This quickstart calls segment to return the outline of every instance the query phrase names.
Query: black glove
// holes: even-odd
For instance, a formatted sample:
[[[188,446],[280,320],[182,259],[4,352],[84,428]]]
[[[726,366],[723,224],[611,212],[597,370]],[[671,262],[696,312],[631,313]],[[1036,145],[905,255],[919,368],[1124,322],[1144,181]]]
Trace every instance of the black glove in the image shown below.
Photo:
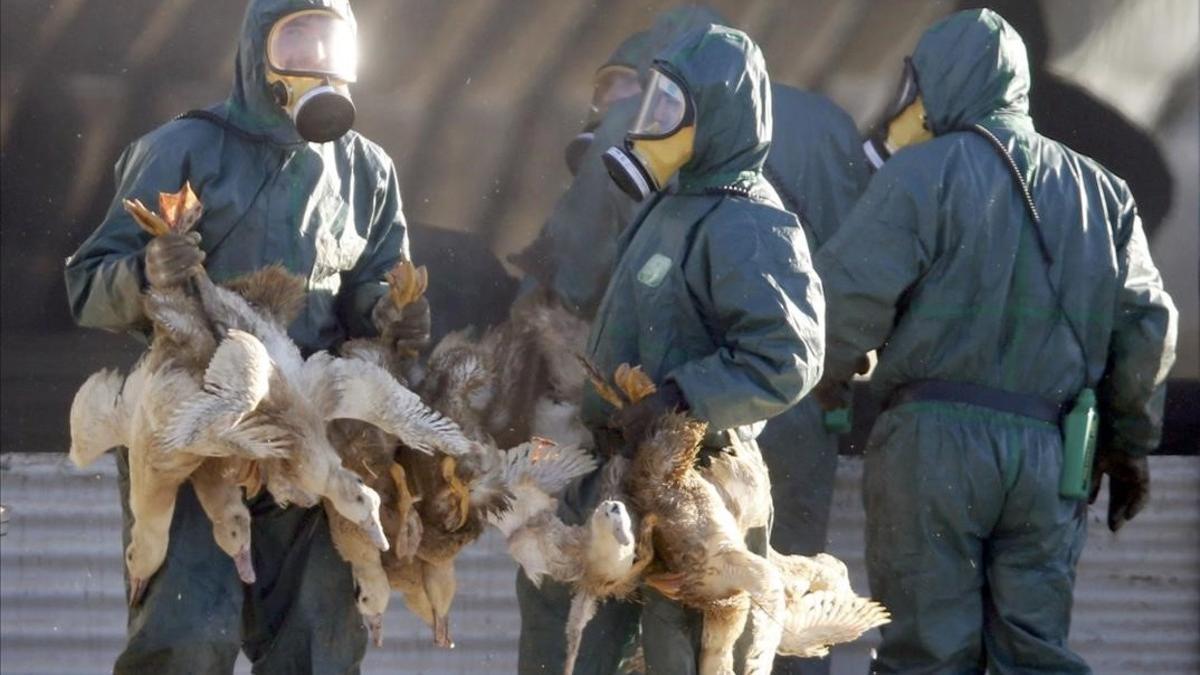
[[[812,389],[811,394],[825,412],[850,407],[850,387],[849,382],[837,382],[824,378]]]
[[[849,381],[834,381],[827,377],[823,377],[819,383],[812,389],[811,394],[825,412],[851,407],[851,386]],[[867,355],[863,354],[856,359],[854,370],[855,374],[866,374],[870,369],[870,361]]]
[[[180,285],[201,269],[206,255],[199,247],[200,235],[197,231],[184,234],[170,233],[154,237],[145,248],[144,254],[146,282],[154,288],[165,288]]]
[[[1150,497],[1150,478],[1147,457],[1135,457],[1120,451],[1097,452],[1094,468],[1089,503],[1094,503],[1099,491],[1102,477],[1106,473],[1109,477],[1109,502],[1107,522],[1109,529],[1115,533],[1131,520],[1144,508]]]
[[[628,446],[635,447],[642,441],[653,422],[663,415],[671,412],[686,411],[689,407],[681,389],[674,381],[667,381],[652,394],[635,403],[616,412],[613,421],[620,430]]]
[[[385,294],[377,302],[372,312],[372,321],[389,347],[397,351],[408,350],[419,350],[428,345],[431,333],[431,316],[429,302],[423,296],[400,309],[396,307],[389,295]]]

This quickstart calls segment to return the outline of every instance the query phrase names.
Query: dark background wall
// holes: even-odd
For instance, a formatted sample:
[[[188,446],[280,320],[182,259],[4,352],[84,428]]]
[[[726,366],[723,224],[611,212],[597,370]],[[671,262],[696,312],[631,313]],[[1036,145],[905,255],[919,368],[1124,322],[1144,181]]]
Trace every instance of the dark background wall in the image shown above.
[[[67,405],[74,390],[88,373],[103,366],[130,364],[139,349],[129,338],[72,328],[62,284],[62,262],[97,224],[113,195],[112,164],[127,143],[179,113],[224,98],[229,88],[243,3],[200,0],[1,0],[0,7],[0,421],[3,451],[57,451],[65,449]],[[412,221],[475,234],[480,244],[503,256],[530,241],[569,177],[562,162],[562,146],[579,128],[590,94],[590,74],[624,36],[647,25],[660,10],[679,3],[662,0],[356,0],[363,66],[355,92],[360,130],[390,151],[401,173],[406,212]],[[1035,22],[1039,3],[1000,2],[998,8],[1030,39],[1041,29],[1048,62],[1079,95],[1057,105],[1063,135],[1092,133],[1104,140],[1141,132],[1134,145],[1108,149],[1117,157],[1147,148],[1162,166],[1162,177],[1143,190],[1159,212],[1154,234],[1155,253],[1184,314],[1180,376],[1200,376],[1196,326],[1197,254],[1197,21],[1194,0],[1166,0],[1124,4],[1110,0],[1072,0],[1045,4],[1045,23]],[[826,92],[866,127],[890,94],[901,61],[926,25],[955,7],[954,3],[917,0],[721,0],[713,5],[762,44],[773,79]],[[1112,111],[1124,131],[1100,128],[1080,95]]]

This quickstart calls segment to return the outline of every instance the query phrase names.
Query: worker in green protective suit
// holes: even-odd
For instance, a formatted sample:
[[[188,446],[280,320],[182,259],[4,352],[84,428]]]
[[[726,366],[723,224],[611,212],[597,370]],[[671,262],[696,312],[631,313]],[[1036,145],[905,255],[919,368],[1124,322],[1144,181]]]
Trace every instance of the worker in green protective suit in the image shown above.
[[[374,335],[378,326],[394,326],[409,345],[421,344],[429,329],[428,305],[420,303],[398,315],[386,300],[385,272],[409,252],[395,169],[385,151],[350,129],[354,111],[347,87],[355,78],[355,22],[346,0],[252,0],[246,12],[238,50],[233,92],[225,102],[172,121],[131,144],[116,165],[117,194],[102,224],[66,262],[66,281],[72,313],[81,325],[144,335],[149,325],[138,300],[145,289],[182,283],[201,265],[218,282],[276,263],[307,279],[307,303],[288,332],[305,353],[332,348],[348,337]],[[231,560],[214,545],[210,526],[189,485],[184,485],[175,511],[167,559],[129,614],[127,643],[114,668],[117,673],[230,673],[241,647],[259,673],[356,672],[365,649],[366,631],[355,607],[351,571],[333,549],[323,509],[278,508],[266,493],[252,501],[252,557],[258,581],[244,588]],[[206,208],[194,235],[168,235],[150,239],[122,209],[121,199],[136,198],[153,205],[159,192],[176,192],[186,180],[191,183]],[[123,451],[118,458],[127,543],[129,538],[128,465]]]
[[[906,86],[878,140],[889,154],[845,224],[815,257],[829,300],[825,385],[848,379],[862,353],[880,350],[871,385],[890,402],[872,430],[865,461],[864,496],[867,518],[867,564],[872,595],[892,612],[873,668],[878,672],[1088,673],[1087,664],[1067,647],[1075,567],[1085,539],[1086,505],[1065,477],[1086,464],[1086,437],[1075,433],[1076,422],[1086,418],[1088,392],[1095,388],[1099,402],[1098,469],[1110,475],[1110,527],[1115,530],[1141,508],[1149,490],[1146,456],[1160,440],[1165,377],[1174,359],[1176,312],[1151,259],[1137,211],[1126,183],[1091,160],[1037,133],[1028,116],[1029,73],[1022,38],[990,9],[952,14],[925,32],[906,67]]]
[[[707,25],[687,33],[658,53],[651,67],[643,101],[621,145],[604,152],[605,163],[622,189],[648,201],[618,241],[618,261],[596,315],[588,345],[589,357],[603,373],[623,362],[640,364],[660,386],[659,392],[613,419],[611,409],[592,393],[584,401],[584,420],[592,429],[602,453],[627,452],[649,420],[671,408],[683,408],[711,425],[704,452],[745,452],[747,461],[761,461],[754,440],[764,420],[792,406],[815,382],[822,350],[822,302],[819,283],[811,270],[806,242],[794,216],[781,209],[777,197],[760,172],[771,138],[770,87],[760,51],[742,32]],[[701,617],[647,590],[645,604],[605,603],[587,628],[576,672],[615,673],[624,645],[636,630],[639,613],[648,673],[695,673]],[[538,624],[523,627],[521,672],[561,667],[562,621],[547,620],[547,614],[567,606],[521,588],[524,621]],[[597,474],[575,484],[563,498],[562,516],[577,522],[595,504]],[[766,553],[766,523],[747,538],[753,550]],[[529,612],[533,596],[546,603],[539,612]]]
[[[645,80],[653,46],[663,46],[689,29],[723,21],[717,13],[705,7],[685,6],[662,13],[650,30],[636,33],[621,44],[596,74],[592,107],[583,131],[568,146],[568,163],[575,176],[534,243],[514,260],[536,283],[553,291],[573,312],[592,320],[615,263],[618,237],[635,214],[638,204],[614,187],[600,161],[604,150],[622,141],[641,102],[623,77],[634,67]],[[857,129],[847,114],[823,96],[772,83],[773,139],[763,171],[787,208],[799,217],[811,251],[828,239],[864,189],[869,176]],[[771,474],[773,501],[781,507],[770,538],[775,549],[785,553],[811,555],[824,550],[837,462],[838,436],[826,427],[823,409],[810,397],[769,422],[758,439]],[[518,595],[522,609],[521,672],[560,670],[564,645],[561,627],[566,618],[570,600],[567,590],[547,581],[537,590],[519,572]],[[775,664],[776,674],[828,672],[829,660],[781,658]],[[564,507],[559,515],[572,522],[586,515]],[[598,484],[583,482],[577,489],[598,489]],[[577,495],[579,503],[589,503],[587,495]],[[593,638],[589,631],[585,651]]]
[[[622,42],[594,74],[592,102],[580,133],[568,143],[565,154],[567,164],[573,175],[571,185],[558,199],[538,236],[526,249],[509,259],[525,273],[521,291],[527,292],[537,287],[547,289],[573,313],[589,320],[594,316],[616,259],[617,238],[636,212],[638,206],[611,182],[600,158],[605,149],[621,142],[636,112],[641,92],[641,83],[655,42],[649,31],[639,31]]]

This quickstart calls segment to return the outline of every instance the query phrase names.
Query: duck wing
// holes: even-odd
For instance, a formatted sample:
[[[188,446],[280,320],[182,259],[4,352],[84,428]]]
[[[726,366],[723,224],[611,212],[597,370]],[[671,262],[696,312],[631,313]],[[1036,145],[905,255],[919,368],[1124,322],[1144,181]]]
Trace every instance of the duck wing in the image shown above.
[[[776,566],[783,578],[789,593],[801,594],[813,591],[832,591],[846,595],[854,595],[850,583],[848,569],[842,561],[827,553],[819,553],[813,556],[784,555],[771,548],[768,552],[768,560]]]
[[[528,480],[545,492],[552,495],[560,493],[574,479],[592,472],[597,466],[597,461],[591,452],[576,445],[561,446],[541,439],[536,439],[503,452],[503,471],[505,484],[511,486]]]
[[[890,615],[884,606],[867,598],[830,591],[819,591],[798,596],[787,595],[786,620],[782,639],[778,648],[778,654],[805,657],[822,657],[828,655],[829,646],[855,640],[871,628],[890,622]]]
[[[322,352],[312,355],[304,364],[304,380],[308,394],[326,420],[342,418],[356,419],[369,423],[398,438],[408,447],[429,454],[436,451],[453,456],[462,456],[479,452],[478,444],[467,438],[456,423],[431,409],[413,392],[402,385],[389,373],[377,365],[363,360],[337,358]]]
[[[586,526],[568,526],[554,514],[557,503],[554,498],[530,482],[524,482],[513,486],[508,510],[487,515],[487,520],[505,535],[510,554],[537,587],[546,576],[561,582],[568,582],[579,579],[584,572],[586,537]]]
[[[105,369],[91,375],[78,390],[73,400],[69,414],[71,442],[69,457],[76,466],[85,468],[110,448],[129,444],[127,432],[131,419],[122,394],[125,378],[116,369]]]
[[[504,451],[487,448],[490,455],[482,464],[486,469],[470,484],[470,506],[486,514],[506,509],[509,505],[509,496],[513,487],[522,484],[532,485],[547,495],[557,495],[573,480],[596,469],[596,461],[591,452],[575,445],[561,446],[544,439],[536,438],[530,441]]]
[[[229,331],[216,350],[204,374],[202,390],[184,401],[170,418],[161,434],[162,447],[168,451],[194,446],[206,437],[219,437],[233,430],[268,395],[273,366],[264,344],[249,333],[235,329]]]

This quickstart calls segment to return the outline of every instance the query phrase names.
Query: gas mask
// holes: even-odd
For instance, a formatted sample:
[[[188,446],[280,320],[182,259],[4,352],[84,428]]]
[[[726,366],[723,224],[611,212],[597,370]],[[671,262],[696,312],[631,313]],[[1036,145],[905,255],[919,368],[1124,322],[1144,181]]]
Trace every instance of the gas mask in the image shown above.
[[[352,28],[345,20],[330,10],[316,9],[296,12],[282,17],[272,27],[267,40],[267,81],[274,99],[291,117],[300,136],[309,142],[322,143],[337,139],[350,130],[355,118],[355,108],[349,96],[348,84],[356,80],[357,64],[357,49]]]
[[[612,104],[623,99],[642,94],[637,69],[622,65],[609,65],[601,68],[595,73],[593,95],[589,115],[582,132],[569,142],[565,150],[565,160],[572,174],[576,175],[583,157],[594,140],[594,131],[599,125]]]
[[[910,58],[906,58],[899,88],[881,123],[863,144],[863,149],[874,170],[878,170],[889,157],[902,148],[929,140],[934,137],[927,123],[923,101],[921,97],[914,67]]]
[[[654,192],[663,190],[672,176],[693,157],[695,136],[695,116],[694,105],[683,83],[656,67],[652,69],[645,94],[633,124],[625,139],[623,147],[610,147],[603,155],[604,164],[612,180],[635,201],[642,201]]]

